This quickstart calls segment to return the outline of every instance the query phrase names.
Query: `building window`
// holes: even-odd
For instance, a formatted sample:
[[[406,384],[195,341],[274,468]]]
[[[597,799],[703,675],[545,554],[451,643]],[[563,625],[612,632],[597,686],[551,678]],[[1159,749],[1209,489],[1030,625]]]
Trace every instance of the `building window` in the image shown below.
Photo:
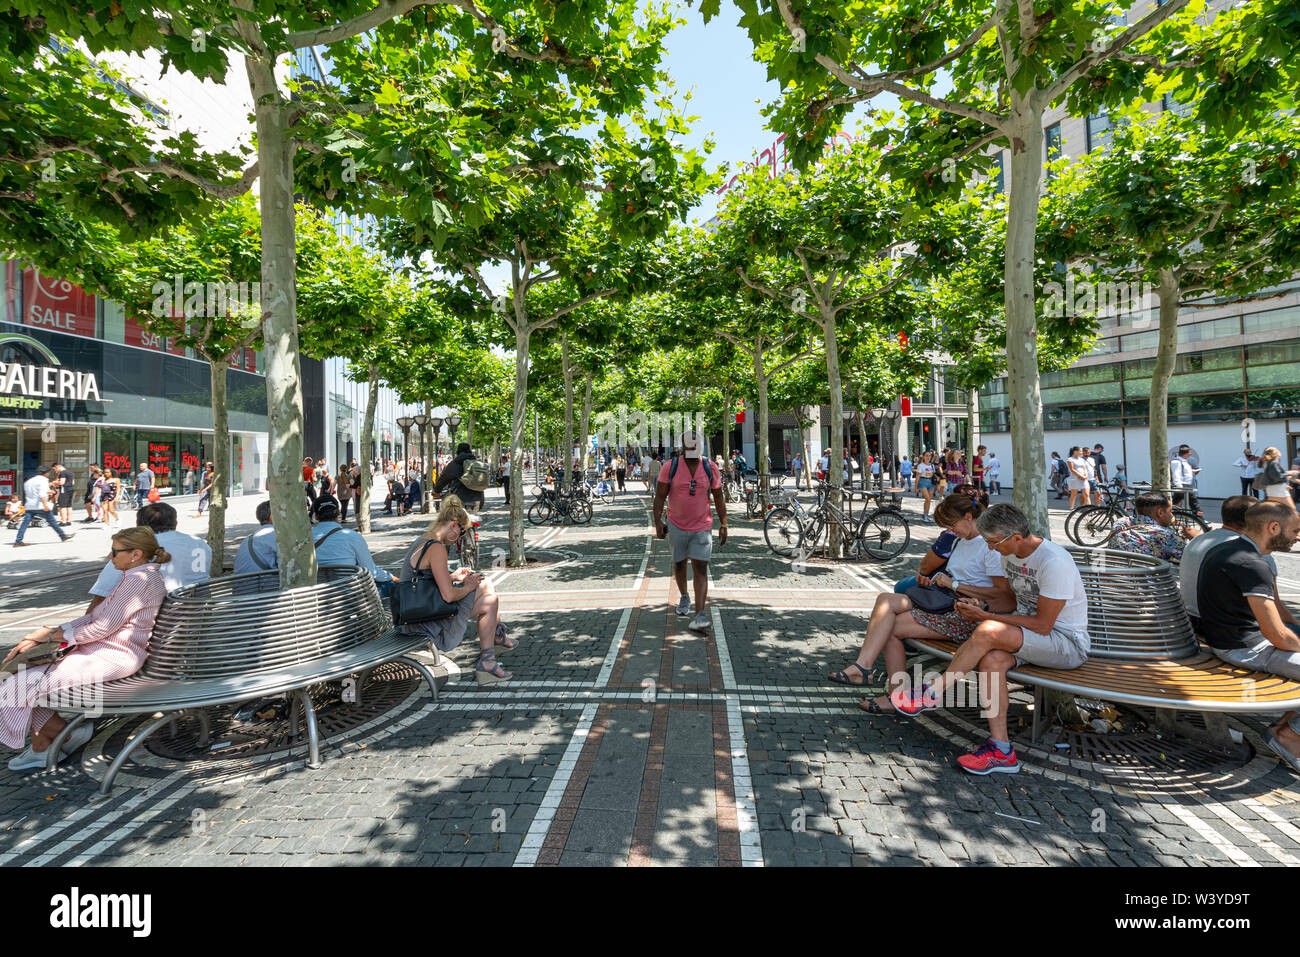
[[[1045,155],[1047,163],[1051,163],[1061,158],[1062,154],[1062,142],[1061,125],[1058,121],[1045,129]],[[1049,168],[1046,178],[1051,179],[1053,174]]]
[[[1111,137],[1112,124],[1108,112],[1104,112],[1097,114],[1089,114],[1086,120],[1087,150],[1090,153],[1099,148],[1104,147]]]

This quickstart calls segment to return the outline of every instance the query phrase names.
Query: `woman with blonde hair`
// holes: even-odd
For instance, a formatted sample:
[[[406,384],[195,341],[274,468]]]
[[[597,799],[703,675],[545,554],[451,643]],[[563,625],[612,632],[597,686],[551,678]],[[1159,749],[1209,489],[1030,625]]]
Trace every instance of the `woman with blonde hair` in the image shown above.
[[[477,616],[480,656],[475,668],[475,678],[480,685],[509,680],[513,676],[496,661],[497,649],[504,653],[517,647],[519,641],[508,637],[504,626],[500,621],[499,600],[490,582],[477,572],[464,566],[451,573],[448,566],[448,548],[458,542],[462,535],[473,534],[470,516],[458,496],[450,494],[443,497],[440,509],[422,536],[411,546],[403,562],[400,581],[409,582],[417,569],[431,573],[444,600],[458,605],[456,614],[445,618],[398,626],[402,632],[424,636],[441,652],[450,652],[463,641],[470,618]]]
[[[1264,490],[1265,500],[1287,504],[1294,510],[1296,506],[1289,492],[1288,478],[1298,476],[1300,472],[1285,469],[1282,464],[1280,450],[1275,447],[1267,447],[1260,456],[1258,464],[1259,474],[1265,486]]]
[[[30,729],[32,743],[7,766],[13,771],[45,766],[44,754],[67,723],[50,709],[37,704],[55,690],[97,685],[134,674],[144,664],[152,627],[167,590],[158,566],[171,560],[170,554],[159,546],[153,530],[143,525],[120,531],[112,537],[110,560],[123,575],[108,597],[87,614],[59,626],[42,626],[28,633],[6,657],[5,662],[49,642],[67,651],[56,663],[22,669],[0,684],[0,743],[15,749],[23,747]],[[82,747],[93,735],[93,723],[88,721],[75,728],[64,743],[60,760]]]

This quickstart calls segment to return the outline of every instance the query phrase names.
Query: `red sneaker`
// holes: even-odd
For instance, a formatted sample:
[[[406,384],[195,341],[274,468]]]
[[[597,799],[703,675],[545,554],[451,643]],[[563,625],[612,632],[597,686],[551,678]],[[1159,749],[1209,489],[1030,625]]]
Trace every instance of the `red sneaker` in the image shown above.
[[[992,773],[1016,773],[1021,769],[1013,749],[1006,753],[1001,752],[990,739],[973,753],[959,757],[958,762],[961,767],[970,773],[978,775],[986,775]]]
[[[939,703],[936,697],[930,690],[930,686],[926,684],[918,688],[899,689],[891,693],[890,700],[897,712],[908,717],[915,717],[926,711],[933,710],[939,707]]]

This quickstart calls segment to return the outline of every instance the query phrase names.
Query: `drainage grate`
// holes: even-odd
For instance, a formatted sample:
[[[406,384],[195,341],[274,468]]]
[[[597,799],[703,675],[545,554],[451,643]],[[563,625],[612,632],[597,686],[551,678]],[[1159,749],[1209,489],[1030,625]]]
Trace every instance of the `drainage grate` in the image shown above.
[[[306,728],[300,717],[297,733],[293,732],[288,696],[264,699],[256,708],[264,717],[249,714],[251,704],[215,707],[206,710],[212,726],[208,745],[200,745],[200,727],[197,718],[187,715],[178,718],[174,727],[163,726],[143,744],[146,749],[161,758],[189,763],[251,757],[283,751],[307,744]],[[360,704],[343,701],[343,681],[334,681],[314,686],[310,690],[321,740],[346,733],[398,707],[420,685],[420,675],[412,666],[401,662],[390,662],[374,669],[359,692]]]

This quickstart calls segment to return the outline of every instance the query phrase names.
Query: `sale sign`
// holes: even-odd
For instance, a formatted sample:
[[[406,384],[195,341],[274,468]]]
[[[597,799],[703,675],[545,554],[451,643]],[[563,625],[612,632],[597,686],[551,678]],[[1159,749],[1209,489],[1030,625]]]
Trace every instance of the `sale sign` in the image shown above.
[[[124,340],[125,344],[180,356],[184,356],[186,352],[185,347],[177,344],[176,339],[158,335],[141,325],[128,315],[125,321]]]
[[[35,269],[24,269],[23,274],[23,299],[22,322],[29,326],[91,338],[96,336],[96,313],[94,297],[69,281],[45,276]]]

